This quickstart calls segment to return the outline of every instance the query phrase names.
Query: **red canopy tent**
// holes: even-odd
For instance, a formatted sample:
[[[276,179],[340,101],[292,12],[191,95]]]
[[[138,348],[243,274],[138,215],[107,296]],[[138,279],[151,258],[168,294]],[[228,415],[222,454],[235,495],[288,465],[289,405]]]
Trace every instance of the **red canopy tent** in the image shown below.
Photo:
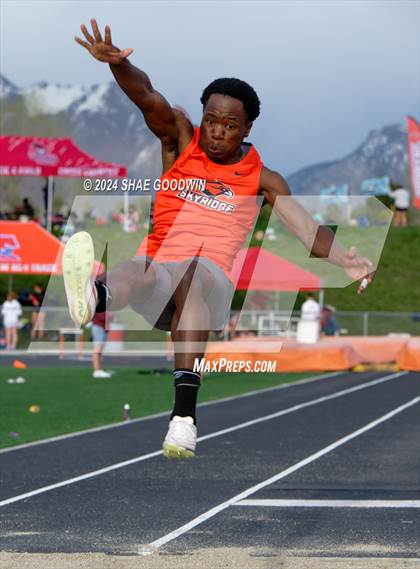
[[[248,250],[244,249],[240,250],[234,262],[231,274],[234,282],[237,282],[236,288],[240,290],[260,290],[283,291],[312,290],[319,290],[322,286],[320,277],[303,269],[296,265],[272,253],[265,249],[251,246]]]
[[[9,176],[43,176],[109,178],[125,177],[127,173],[127,167],[97,160],[77,147],[71,138],[44,138],[15,136],[0,136],[0,175]]]
[[[0,176],[33,176],[48,177],[48,221],[47,226],[50,231],[52,207],[52,176],[65,177],[110,178],[126,177],[128,169],[124,166],[97,160],[77,147],[71,138],[44,138],[7,135],[0,137]]]

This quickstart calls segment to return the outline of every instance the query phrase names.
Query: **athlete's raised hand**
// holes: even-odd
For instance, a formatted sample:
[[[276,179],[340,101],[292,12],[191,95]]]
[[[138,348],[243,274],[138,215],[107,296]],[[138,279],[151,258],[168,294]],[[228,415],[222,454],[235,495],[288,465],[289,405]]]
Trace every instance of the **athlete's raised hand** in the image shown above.
[[[87,42],[77,37],[74,38],[76,42],[88,50],[91,55],[96,59],[102,62],[117,65],[121,63],[126,58],[133,53],[134,49],[130,48],[121,50],[112,44],[111,31],[109,25],[105,26],[105,38],[103,39],[95,19],[90,20],[93,36],[89,32],[87,28],[83,23],[81,26],[81,30]]]
[[[344,268],[348,276],[355,280],[359,280],[359,286],[357,292],[360,295],[372,281],[375,275],[374,267],[370,260],[364,257],[359,257],[357,254],[357,249],[353,245],[344,256]]]

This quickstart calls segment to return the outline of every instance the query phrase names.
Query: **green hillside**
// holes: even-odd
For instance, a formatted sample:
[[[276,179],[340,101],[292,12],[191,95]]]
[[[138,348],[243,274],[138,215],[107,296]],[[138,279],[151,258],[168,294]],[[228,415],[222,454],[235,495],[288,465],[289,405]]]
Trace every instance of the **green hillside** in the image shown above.
[[[376,279],[363,295],[356,295],[356,284],[343,288],[328,288],[325,292],[325,302],[334,306],[341,311],[384,311],[407,312],[420,311],[420,225],[404,228],[390,228],[379,263]],[[135,249],[133,241],[133,234],[124,234],[116,223],[110,226],[88,228],[95,236],[96,243],[104,243],[111,233],[114,244],[116,237],[120,249],[113,256],[116,261],[122,260],[126,254],[129,258]],[[36,277],[14,276],[14,288],[18,291],[32,284],[36,281],[48,282],[48,277]],[[0,301],[4,300],[7,289],[8,275],[0,275]],[[242,292],[235,295],[234,307],[238,308],[241,304]],[[284,245],[284,254],[288,259],[293,260],[293,251],[286,251],[288,245]],[[299,308],[304,296],[299,294],[295,309]],[[146,231],[141,230],[142,236],[137,240],[140,241]],[[264,245],[270,247],[270,242]]]
[[[334,306],[339,310],[371,311],[420,312],[420,226],[403,228],[392,227],[388,234],[380,260],[375,280],[361,296],[356,294],[356,285],[351,285],[342,289],[328,289],[325,293],[325,302]]]
[[[325,288],[325,303],[333,305],[338,311],[365,311],[420,312],[420,226],[417,225],[405,228],[391,227],[388,232],[379,262],[375,280],[362,295],[356,294],[356,283],[342,288]],[[332,269],[330,263],[317,262],[318,271],[314,271],[311,261],[303,247],[297,239],[290,236],[280,225],[276,225],[277,238],[275,242],[265,241],[264,247],[292,262],[294,262],[323,277]],[[385,236],[385,229],[372,227],[366,229],[366,233],[362,235],[352,228],[348,228],[343,232],[344,238],[343,245],[348,247],[350,244],[360,246],[360,251],[365,250],[362,246],[363,240],[373,251],[378,240]],[[235,294],[234,308],[240,309],[244,293],[240,292]],[[305,298],[305,294],[299,294],[295,306],[295,310],[299,309]],[[261,242],[257,241],[254,236],[251,245],[259,246]]]

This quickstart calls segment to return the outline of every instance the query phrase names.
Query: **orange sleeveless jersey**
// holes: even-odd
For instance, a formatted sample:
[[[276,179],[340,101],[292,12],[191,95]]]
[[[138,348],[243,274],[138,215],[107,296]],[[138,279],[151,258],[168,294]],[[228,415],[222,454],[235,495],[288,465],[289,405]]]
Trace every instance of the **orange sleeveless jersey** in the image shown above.
[[[181,261],[198,255],[209,258],[229,274],[236,255],[247,235],[252,228],[259,211],[257,199],[262,162],[253,145],[240,161],[229,165],[221,165],[211,161],[199,146],[200,129],[196,128],[191,142],[183,151],[174,164],[160,179],[161,188],[155,195],[153,222],[153,233],[146,237],[137,250],[136,255],[147,255],[159,262],[168,262]]]

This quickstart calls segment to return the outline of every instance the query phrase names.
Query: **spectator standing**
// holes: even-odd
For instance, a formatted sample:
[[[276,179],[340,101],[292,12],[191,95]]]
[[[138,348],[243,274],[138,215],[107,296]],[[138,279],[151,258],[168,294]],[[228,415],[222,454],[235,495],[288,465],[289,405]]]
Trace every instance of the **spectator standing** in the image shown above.
[[[113,316],[105,312],[102,313],[96,313],[94,317],[93,317],[91,329],[93,346],[92,358],[93,372],[93,378],[110,378],[112,374],[102,369],[102,354],[107,341],[106,319],[107,315],[109,323]]]
[[[324,305],[321,312],[321,329],[323,334],[327,336],[335,336],[339,335],[339,325],[337,319],[335,315],[335,308],[330,305]]]
[[[405,188],[401,187],[397,187],[396,189],[390,191],[390,195],[394,201],[395,209],[394,226],[407,227],[407,212],[410,206],[410,192]]]
[[[270,298],[267,294],[261,291],[254,291],[250,297],[249,304],[250,308],[252,311],[251,322],[253,329],[257,329],[258,319],[258,314],[256,313],[266,310],[269,302]]]
[[[36,283],[33,288],[29,296],[29,300],[31,301],[33,311],[31,318],[31,331],[30,336],[32,340],[36,339],[36,336],[38,332],[38,339],[42,339],[44,335],[45,325],[45,313],[41,311],[41,308],[45,293],[43,286],[39,283]]]
[[[138,227],[140,219],[139,213],[137,208],[132,203],[129,207],[128,212],[128,231],[130,232],[134,232],[138,231]]]
[[[15,209],[14,214],[17,219],[21,221],[31,220],[34,219],[35,213],[34,209],[32,205],[27,197],[22,200],[22,204]]]
[[[307,295],[307,300],[301,305],[301,317],[298,323],[297,330],[297,342],[312,344],[315,343],[319,340],[320,326],[320,304],[315,300],[313,292],[309,292]]]
[[[12,291],[7,294],[7,299],[3,304],[1,310],[6,338],[6,349],[14,350],[16,348],[18,340],[18,335],[19,319],[22,314],[22,308],[20,304],[17,300],[17,295]]]
[[[315,300],[314,295],[311,291],[307,295],[307,300],[302,304],[301,309],[301,320],[310,321],[316,321],[320,319],[320,307],[319,303]]]

